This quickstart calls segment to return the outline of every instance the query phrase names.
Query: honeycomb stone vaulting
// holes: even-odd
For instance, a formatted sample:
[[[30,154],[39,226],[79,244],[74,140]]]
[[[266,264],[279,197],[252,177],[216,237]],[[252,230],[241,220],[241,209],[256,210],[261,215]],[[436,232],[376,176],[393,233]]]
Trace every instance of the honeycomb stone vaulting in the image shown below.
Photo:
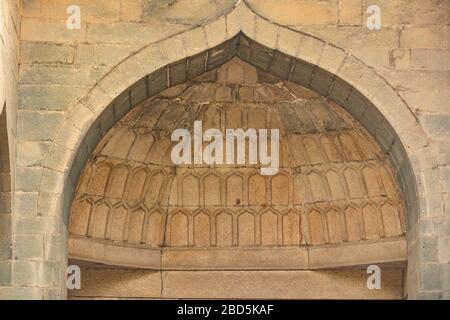
[[[389,161],[370,135],[341,107],[304,87],[279,79],[260,71],[234,57],[230,62],[201,76],[169,89],[137,106],[118,122],[100,142],[88,161],[78,185],[70,214],[69,233],[69,256],[80,260],[151,269],[204,270],[310,269],[331,266],[314,251],[308,256],[308,251],[315,247],[345,256],[357,246],[359,250],[370,250],[373,259],[383,262],[389,261],[395,255],[394,261],[403,261],[405,224],[404,206]],[[261,176],[258,165],[173,165],[170,154],[176,142],[171,142],[171,133],[177,128],[192,129],[195,120],[202,120],[203,129],[216,128],[225,133],[225,128],[280,129],[280,171],[274,176]],[[367,264],[371,262],[361,255],[345,261],[341,265]],[[105,257],[105,252],[115,251],[115,256]],[[135,256],[145,251],[146,260]]]

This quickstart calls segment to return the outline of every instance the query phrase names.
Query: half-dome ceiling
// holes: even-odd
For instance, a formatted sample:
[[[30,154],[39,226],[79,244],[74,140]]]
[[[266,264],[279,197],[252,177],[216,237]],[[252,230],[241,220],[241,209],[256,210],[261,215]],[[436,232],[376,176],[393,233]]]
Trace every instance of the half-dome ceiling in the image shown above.
[[[69,232],[74,237],[84,237],[142,247],[224,247],[295,246],[335,244],[402,236],[405,232],[404,209],[389,161],[366,131],[342,108],[307,89],[295,84],[279,80],[235,58],[217,70],[211,71],[198,78],[167,90],[135,108],[113,127],[96,148],[85,168],[73,201]],[[280,169],[277,175],[263,176],[258,165],[173,165],[170,155],[175,143],[171,141],[171,134],[177,127],[191,130],[196,119],[203,121],[203,129],[218,128],[223,132],[229,128],[276,128],[280,130]]]

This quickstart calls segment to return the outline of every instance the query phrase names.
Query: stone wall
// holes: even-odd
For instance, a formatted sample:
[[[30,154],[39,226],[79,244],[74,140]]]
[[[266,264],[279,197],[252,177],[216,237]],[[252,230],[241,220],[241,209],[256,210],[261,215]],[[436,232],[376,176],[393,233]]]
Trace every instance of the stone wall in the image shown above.
[[[4,297],[5,287],[11,285],[11,258],[12,254],[11,249],[11,207],[14,200],[14,193],[10,193],[14,188],[15,183],[14,170],[16,162],[15,154],[16,144],[16,121],[17,103],[18,65],[19,36],[21,19],[19,7],[19,3],[13,0],[5,0],[0,2],[0,116],[0,297]]]
[[[180,297],[188,299],[281,299],[402,299],[402,283],[403,274],[401,269],[393,268],[382,269],[382,290],[370,290],[366,288],[367,275],[366,270],[305,270],[285,271],[281,270],[267,271],[256,271],[250,270],[234,272],[230,271],[159,271],[124,269],[113,268],[101,269],[91,266],[86,266],[81,269],[84,277],[82,290],[70,290],[70,299],[179,299]]]
[[[21,31],[17,143],[16,196],[13,220],[17,254],[12,278],[14,288],[10,297],[56,298],[66,296],[61,287],[61,275],[65,274],[63,262],[66,252],[66,227],[61,213],[63,205],[61,195],[73,152],[78,144],[76,137],[84,128],[64,127],[64,144],[56,144],[55,133],[68,116],[87,118],[88,110],[68,110],[101,81],[117,71],[119,62],[132,59],[142,49],[158,41],[194,28],[231,11],[236,1],[178,0],[153,1],[149,0],[22,0],[22,18]],[[397,96],[384,95],[378,99],[377,107],[390,99],[408,107],[409,113],[405,119],[403,109],[397,109],[397,104],[391,104],[395,110],[387,110],[396,120],[390,124],[408,140],[407,153],[414,170],[418,196],[418,216],[408,230],[409,248],[408,295],[412,298],[449,298],[450,283],[449,261],[450,173],[450,121],[448,103],[449,94],[448,1],[430,0],[376,0],[381,9],[381,30],[368,30],[365,25],[367,16],[366,9],[372,1],[360,0],[303,1],[283,0],[248,0],[248,5],[253,11],[269,20],[271,26],[285,25],[294,30],[314,35],[301,45],[312,48],[312,38],[332,44],[327,48],[340,48],[366,66],[364,70],[378,75]],[[81,8],[81,30],[66,29],[67,6],[74,3]],[[353,76],[354,84],[362,83],[366,73],[351,67],[342,73]],[[272,36],[273,26],[260,31],[262,38],[273,39],[278,46],[278,35]],[[3,12],[14,12],[18,5],[11,1],[1,1]],[[203,46],[195,41],[185,44],[187,55]],[[177,42],[173,41],[166,54],[169,58],[178,54]],[[97,109],[111,101],[98,94]],[[7,17],[13,16],[17,31],[20,19],[15,14],[2,14]],[[14,112],[10,116],[10,131],[14,137]],[[14,41],[6,41],[10,53],[15,51]],[[12,24],[8,22],[6,30],[8,35],[14,35]],[[403,125],[410,116],[415,125],[407,128]],[[121,74],[125,80],[133,71],[125,70]],[[209,49],[217,41],[210,38]],[[213,24],[207,31],[220,29]],[[328,56],[334,61],[338,56]],[[215,32],[217,39],[221,32]]]

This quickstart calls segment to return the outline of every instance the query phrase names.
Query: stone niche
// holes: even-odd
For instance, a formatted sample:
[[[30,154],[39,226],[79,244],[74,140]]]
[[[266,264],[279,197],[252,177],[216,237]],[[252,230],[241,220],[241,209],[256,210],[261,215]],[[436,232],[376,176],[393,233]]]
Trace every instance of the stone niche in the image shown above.
[[[394,298],[402,298],[403,269],[406,258],[404,203],[389,160],[366,130],[338,105],[301,86],[281,80],[256,69],[236,58],[220,67],[192,80],[171,88],[135,107],[108,132],[91,155],[80,179],[72,205],[69,229],[69,258],[82,267],[82,290],[69,292],[72,298]],[[274,176],[262,176],[258,165],[173,165],[170,155],[174,143],[169,139],[175,128],[191,129],[195,120],[202,120],[204,130],[211,128],[280,129],[280,171]],[[382,267],[382,290],[367,290],[366,265],[376,264]]]

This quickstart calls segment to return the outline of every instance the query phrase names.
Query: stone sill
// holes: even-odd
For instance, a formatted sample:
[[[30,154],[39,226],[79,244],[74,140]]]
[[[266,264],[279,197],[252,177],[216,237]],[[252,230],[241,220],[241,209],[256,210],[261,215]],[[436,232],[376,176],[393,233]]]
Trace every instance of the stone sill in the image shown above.
[[[128,246],[108,241],[76,236],[70,236],[68,241],[69,253],[69,259],[84,262],[101,264],[115,267],[154,270],[296,270],[329,269],[353,267],[360,267],[371,264],[401,264],[407,260],[406,240],[402,237],[334,245],[301,247],[296,246],[232,248],[155,248]]]

